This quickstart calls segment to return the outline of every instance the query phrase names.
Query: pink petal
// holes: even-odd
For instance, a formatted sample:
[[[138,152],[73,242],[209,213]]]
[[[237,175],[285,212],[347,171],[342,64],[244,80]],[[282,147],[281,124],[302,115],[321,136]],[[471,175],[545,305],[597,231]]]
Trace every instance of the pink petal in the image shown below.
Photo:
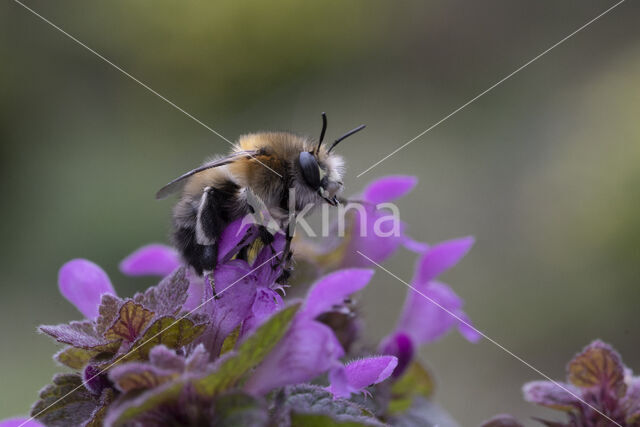
[[[346,372],[349,383],[352,388],[359,390],[370,385],[380,383],[389,377],[397,365],[397,358],[393,356],[379,356],[361,359],[351,362],[346,365]]]
[[[383,177],[373,181],[367,186],[363,192],[363,199],[368,202],[373,204],[377,204],[386,202],[390,202],[404,196],[414,188],[418,181],[416,177],[401,175],[397,175],[395,176],[391,176]]]
[[[299,315],[309,318],[313,318],[325,312],[330,311],[334,305],[342,304],[346,297],[360,290],[366,286],[372,278],[374,271],[369,269],[343,269],[325,276],[317,281],[309,290],[305,305]]]
[[[331,383],[329,390],[337,397],[348,398],[351,393],[356,393],[361,391],[366,387],[383,381],[391,375],[396,367],[398,362],[397,358],[393,356],[380,356],[361,359],[353,361],[344,366],[344,370],[333,370],[330,376]]]
[[[479,341],[482,337],[478,330],[473,325],[470,319],[466,313],[459,309],[457,316],[464,322],[458,322],[458,330],[461,335],[470,342],[475,343]]]
[[[75,259],[68,262],[62,266],[59,272],[58,279],[59,288],[62,295],[76,307],[86,318],[93,319],[97,318],[98,314],[98,308],[103,294],[107,294],[116,295],[108,276],[99,266],[92,262],[84,259]]]
[[[302,319],[294,319],[292,326],[285,336],[268,355],[254,373],[245,386],[246,391],[256,394],[263,394],[277,387],[309,381],[339,364],[338,359],[344,355],[344,351],[331,329],[327,326],[314,320]]]
[[[402,244],[404,240],[404,230],[406,226],[401,220],[398,225],[398,233],[393,233],[392,230],[393,225],[391,221],[381,220],[381,233],[377,233],[375,229],[376,222],[385,216],[389,215],[389,213],[381,210],[376,210],[369,206],[362,211],[354,211],[352,217],[352,234],[341,265],[343,267],[370,267],[372,263],[357,252],[360,252],[373,261],[378,263],[382,262],[391,256]]]
[[[474,237],[467,237],[458,239],[446,241],[438,244],[432,247],[427,251],[418,264],[415,281],[419,283],[426,283],[434,279],[444,272],[457,264],[466,254],[470,249],[474,242]]]
[[[451,328],[460,324],[459,318],[469,323],[466,314],[461,310],[463,303],[462,299],[447,285],[439,282],[432,282],[427,284],[412,284],[418,292],[412,290],[408,292],[406,301],[402,312],[397,330],[408,334],[416,345],[426,344],[435,341],[448,332]],[[478,340],[477,333],[470,332],[470,328],[466,326],[460,330],[464,337],[473,342]]]
[[[12,418],[0,421],[0,427],[16,427],[20,426],[25,427],[46,427],[35,419],[23,418]]]
[[[123,260],[120,265],[120,270],[125,274],[131,276],[141,276],[145,275],[160,276],[165,276],[169,274],[180,265],[180,258],[176,250],[168,246],[160,244],[151,244],[140,248]]]

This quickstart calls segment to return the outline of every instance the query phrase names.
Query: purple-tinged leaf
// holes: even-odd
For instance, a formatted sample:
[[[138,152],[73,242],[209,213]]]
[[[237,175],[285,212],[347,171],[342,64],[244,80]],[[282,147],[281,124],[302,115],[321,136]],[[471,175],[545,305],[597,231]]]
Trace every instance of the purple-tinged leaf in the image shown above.
[[[154,317],[154,313],[146,309],[141,305],[129,300],[120,308],[118,317],[111,327],[106,331],[104,335],[106,339],[111,341],[120,340],[127,342],[132,342],[136,340],[150,323]]]
[[[71,345],[80,348],[90,349],[109,343],[103,337],[99,336],[95,330],[93,322],[87,321],[73,321],[68,324],[52,325],[43,325],[39,327],[41,331],[53,337],[59,342]]]
[[[99,401],[94,395],[85,388],[79,375],[75,374],[56,374],[53,379],[53,383],[44,387],[39,394],[40,399],[34,405],[31,410],[31,415],[47,426],[62,427],[82,425],[89,420],[98,405]]]
[[[99,315],[96,321],[95,329],[99,335],[103,335],[116,320],[119,314],[120,309],[125,302],[124,300],[113,295],[106,294],[102,296],[99,308]]]
[[[58,283],[61,294],[69,301],[88,319],[95,319],[98,315],[98,309],[102,294],[115,294],[113,287],[106,273],[99,266],[92,262],[84,259],[75,259],[63,265],[60,270],[58,276]]]
[[[579,389],[569,384],[558,383],[562,386],[559,386],[549,381],[533,381],[524,385],[523,390],[524,399],[529,402],[559,410],[570,411],[580,406],[580,400],[574,396],[580,396],[581,393]]]
[[[160,244],[150,244],[140,248],[123,260],[120,264],[120,270],[125,274],[131,276],[142,276],[147,275],[164,277],[174,271],[180,264],[180,257],[176,250],[168,246]]]
[[[116,366],[109,371],[109,377],[115,384],[118,390],[124,393],[136,390],[143,390],[155,388],[178,377],[180,373],[173,370],[160,368],[149,363],[139,362],[132,362]]]
[[[482,423],[480,427],[523,427],[523,425],[516,420],[513,416],[506,414],[499,414],[486,421]]]
[[[182,372],[185,367],[185,359],[183,356],[179,356],[174,349],[171,349],[164,345],[160,344],[152,348],[149,353],[149,362],[153,365],[159,368],[174,371]]]
[[[84,370],[83,375],[83,381],[86,388],[97,397],[101,396],[103,391],[108,387],[112,386],[108,378],[106,372],[103,372],[98,366],[87,365]]]
[[[150,288],[142,294],[139,293],[134,296],[133,300],[137,303],[141,304],[145,309],[152,311],[158,316],[171,316],[179,313],[188,297],[188,291],[190,284],[189,278],[187,276],[187,267],[181,267],[175,271],[172,275],[166,277],[156,286]]]
[[[154,346],[163,345],[169,348],[177,349],[189,344],[199,337],[206,330],[207,323],[200,323],[185,317],[177,319],[170,316],[165,316],[154,321],[135,342],[131,344],[130,350],[122,360],[125,361],[146,360]]]
[[[590,344],[580,353],[571,360],[567,367],[569,382],[576,386],[583,388],[598,388],[606,391],[610,391],[618,397],[624,396],[627,388],[624,378],[625,374],[625,367],[619,354],[609,345],[599,340],[596,340]]]

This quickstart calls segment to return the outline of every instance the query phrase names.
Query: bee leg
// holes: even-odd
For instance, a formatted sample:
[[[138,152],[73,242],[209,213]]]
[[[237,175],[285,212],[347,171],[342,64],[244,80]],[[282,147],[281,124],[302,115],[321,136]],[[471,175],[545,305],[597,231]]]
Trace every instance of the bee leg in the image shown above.
[[[287,225],[285,235],[286,241],[282,256],[279,260],[279,264],[278,267],[282,267],[282,273],[278,279],[277,278],[277,283],[286,284],[293,270],[292,261],[292,257],[293,253],[291,250],[291,244],[294,234],[295,220],[295,216],[291,223]]]
[[[205,275],[206,279],[208,283],[211,287],[213,294],[213,299],[217,301],[218,300],[221,298],[217,293],[215,288],[215,284],[211,276],[212,276],[212,272],[210,273]]]

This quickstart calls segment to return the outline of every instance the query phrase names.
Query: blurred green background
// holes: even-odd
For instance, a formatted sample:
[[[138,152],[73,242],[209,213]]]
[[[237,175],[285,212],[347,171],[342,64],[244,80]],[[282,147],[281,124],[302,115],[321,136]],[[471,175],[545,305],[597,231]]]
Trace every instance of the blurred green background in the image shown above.
[[[472,233],[478,240],[473,252],[445,278],[467,302],[467,311],[481,330],[552,377],[563,378],[566,361],[592,339],[599,337],[618,347],[628,365],[640,372],[638,305],[640,298],[640,25],[640,3],[627,2],[360,178],[357,174],[613,4],[609,1],[359,1],[220,1],[216,2],[138,1],[61,2],[29,1],[28,5],[230,139],[249,131],[280,129],[318,136],[321,110],[329,113],[329,138],[364,122],[368,130],[339,148],[348,161],[347,187],[355,193],[373,178],[392,173],[418,175],[421,185],[399,205],[415,239],[431,242]],[[156,202],[152,195],[165,182],[214,153],[227,152],[229,145],[12,1],[0,4],[1,39],[0,96],[1,276],[0,417],[27,413],[39,390],[57,369],[50,357],[57,347],[49,338],[36,335],[36,325],[78,319],[80,314],[57,293],[57,268],[72,257],[87,257],[107,269],[120,295],[130,295],[153,281],[122,277],[117,262],[141,244],[167,240],[171,202]],[[510,412],[521,418],[554,414],[522,402],[520,386],[539,376],[486,340],[473,346],[454,334],[422,350],[422,356],[437,375],[437,400],[464,425],[474,425],[498,412]],[[407,288],[381,271],[363,296],[369,339],[376,340],[391,331]],[[410,280],[415,257],[403,251],[385,265],[405,280]]]

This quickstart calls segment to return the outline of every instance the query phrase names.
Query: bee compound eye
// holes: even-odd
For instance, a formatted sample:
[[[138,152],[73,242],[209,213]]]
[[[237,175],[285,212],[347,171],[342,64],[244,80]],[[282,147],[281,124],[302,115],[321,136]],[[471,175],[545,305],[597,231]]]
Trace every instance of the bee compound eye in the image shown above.
[[[320,172],[318,164],[316,159],[310,152],[304,151],[299,154],[299,163],[302,173],[303,177],[306,182],[313,190],[317,190],[320,186]]]

